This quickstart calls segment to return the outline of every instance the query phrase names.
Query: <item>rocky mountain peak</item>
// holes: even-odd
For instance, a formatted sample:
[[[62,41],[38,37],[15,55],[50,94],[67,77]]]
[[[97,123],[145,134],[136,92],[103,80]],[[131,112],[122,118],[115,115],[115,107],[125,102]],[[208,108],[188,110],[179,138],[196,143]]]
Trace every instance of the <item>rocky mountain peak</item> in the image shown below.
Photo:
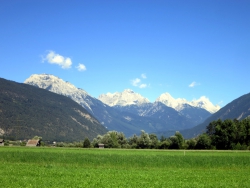
[[[160,95],[156,100],[156,102],[160,102],[166,105],[167,106],[171,107],[177,110],[178,111],[182,109],[183,105],[184,104],[188,102],[186,99],[183,99],[179,98],[175,99],[168,93],[164,93]]]
[[[92,112],[92,110],[90,106],[91,105],[86,102],[86,98],[92,98],[87,92],[82,89],[79,89],[69,82],[67,82],[53,75],[47,74],[34,74],[24,81],[24,83],[48,90],[55,93],[63,95],[69,97],[77,102],[83,106],[91,112]]]
[[[165,93],[159,96],[156,100],[156,102],[160,102],[166,105],[167,106],[171,107],[178,111],[179,111],[186,107],[184,106],[187,104],[191,106],[196,107],[202,108],[210,112],[210,113],[214,113],[218,111],[220,108],[221,107],[217,105],[213,105],[207,97],[203,96],[196,100],[196,99],[189,101],[185,99],[181,98],[176,98],[178,99],[173,98],[169,93]]]
[[[130,89],[126,89],[121,93],[132,93],[130,94],[135,93],[133,90]]]
[[[149,100],[146,98],[137,93],[136,93],[130,89],[126,89],[122,92],[116,92],[112,94],[113,93],[109,93],[100,95],[98,99],[102,101],[104,103],[110,106],[114,106],[118,105],[119,106],[136,105],[140,105],[145,103],[149,103]]]
[[[69,82],[67,82],[53,75],[47,74],[34,74],[24,81],[24,83],[31,85],[37,86],[37,87],[49,90],[55,93],[58,93],[63,95],[67,95],[70,93],[72,93],[78,91],[79,89]],[[84,93],[84,95],[88,95],[87,91],[81,90],[82,93]]]
[[[202,108],[212,113],[213,113],[217,112],[220,108],[220,106],[218,105],[213,105],[211,101],[209,100],[210,99],[204,96],[201,96],[200,98],[196,100],[192,100],[190,103],[191,106],[193,106],[197,107]]]

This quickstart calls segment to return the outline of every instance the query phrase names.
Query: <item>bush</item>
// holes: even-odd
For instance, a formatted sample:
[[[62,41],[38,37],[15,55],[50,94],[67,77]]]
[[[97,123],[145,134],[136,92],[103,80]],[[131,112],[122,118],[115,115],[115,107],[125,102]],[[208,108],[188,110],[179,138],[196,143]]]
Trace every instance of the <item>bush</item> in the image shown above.
[[[247,145],[243,144],[242,146],[239,142],[235,145],[235,144],[232,145],[232,149],[235,150],[247,150],[248,149]]]
[[[10,143],[8,139],[7,142],[5,139],[4,146],[9,146]]]
[[[64,143],[62,142],[58,142],[57,144],[56,142],[56,147],[65,147]]]
[[[20,146],[26,146],[26,142],[22,141],[20,144]]]

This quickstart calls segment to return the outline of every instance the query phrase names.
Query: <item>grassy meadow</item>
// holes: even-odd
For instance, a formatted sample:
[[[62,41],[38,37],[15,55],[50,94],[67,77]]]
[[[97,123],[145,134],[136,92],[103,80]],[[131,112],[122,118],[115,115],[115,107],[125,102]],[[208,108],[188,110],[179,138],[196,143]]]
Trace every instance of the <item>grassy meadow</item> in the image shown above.
[[[105,149],[80,149],[58,148],[47,148],[9,147],[0,147],[0,181],[1,187],[93,187],[188,187],[250,187],[250,151],[202,151],[143,150],[127,150]]]

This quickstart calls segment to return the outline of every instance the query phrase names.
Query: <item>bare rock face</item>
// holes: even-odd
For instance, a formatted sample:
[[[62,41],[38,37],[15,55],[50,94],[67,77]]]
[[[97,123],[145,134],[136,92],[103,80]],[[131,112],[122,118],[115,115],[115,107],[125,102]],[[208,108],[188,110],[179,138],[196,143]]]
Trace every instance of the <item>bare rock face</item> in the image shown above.
[[[81,89],[79,89],[70,83],[63,80],[53,75],[45,74],[34,74],[24,81],[24,83],[48,90],[55,93],[63,95],[69,97],[84,107],[84,108],[93,113],[93,112],[90,106],[93,102],[88,98],[92,98],[87,92]]]
[[[151,103],[150,102],[147,98],[145,98],[139,94],[129,89],[125,89],[123,92],[119,93],[119,92],[103,94],[99,96],[99,100],[100,100],[104,103],[110,106],[114,106],[118,105],[120,106],[135,105],[139,105],[147,103]]]

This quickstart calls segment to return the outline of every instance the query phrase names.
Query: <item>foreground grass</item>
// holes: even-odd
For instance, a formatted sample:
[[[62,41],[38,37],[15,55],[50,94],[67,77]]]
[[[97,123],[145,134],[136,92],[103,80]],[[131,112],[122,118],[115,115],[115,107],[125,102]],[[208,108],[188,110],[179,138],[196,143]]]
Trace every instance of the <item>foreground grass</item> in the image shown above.
[[[250,152],[214,151],[184,151],[176,151],[138,150],[76,149],[54,148],[38,148],[16,147],[0,147],[0,181],[1,187],[146,187],[243,187],[250,187]]]

